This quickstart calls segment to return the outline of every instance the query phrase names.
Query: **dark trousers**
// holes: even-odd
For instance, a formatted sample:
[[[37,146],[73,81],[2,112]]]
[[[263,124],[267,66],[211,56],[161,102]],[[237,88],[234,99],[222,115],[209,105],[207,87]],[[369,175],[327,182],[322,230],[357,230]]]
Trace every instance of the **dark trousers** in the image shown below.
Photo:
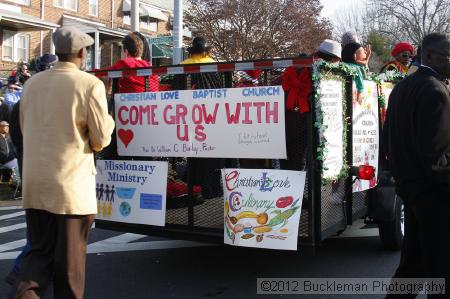
[[[95,215],[56,215],[43,210],[27,209],[26,214],[27,227],[31,245],[31,250],[24,259],[17,283],[13,288],[8,298],[22,299],[35,298],[42,298],[52,279],[54,286],[54,299],[60,299],[83,298],[85,282],[85,266],[87,242],[90,229],[94,220]]]
[[[450,216],[450,198],[423,198],[418,204],[409,204],[405,203],[405,232],[401,254],[400,264],[394,276],[394,280],[397,278],[446,278],[446,284],[445,295],[428,295],[428,298],[450,298]],[[386,298],[415,298],[417,295],[392,295],[386,295]]]

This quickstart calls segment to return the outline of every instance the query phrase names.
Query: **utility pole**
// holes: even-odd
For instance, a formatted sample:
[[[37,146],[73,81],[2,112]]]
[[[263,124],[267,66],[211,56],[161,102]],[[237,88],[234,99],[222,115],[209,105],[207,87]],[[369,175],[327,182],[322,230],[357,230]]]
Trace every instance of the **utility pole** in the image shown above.
[[[173,34],[173,64],[180,64],[182,60],[182,48],[183,26],[183,5],[182,0],[174,0],[174,11]]]
[[[136,31],[139,32],[140,26],[140,1],[138,0],[131,0],[130,18],[131,20],[131,31],[134,32]]]

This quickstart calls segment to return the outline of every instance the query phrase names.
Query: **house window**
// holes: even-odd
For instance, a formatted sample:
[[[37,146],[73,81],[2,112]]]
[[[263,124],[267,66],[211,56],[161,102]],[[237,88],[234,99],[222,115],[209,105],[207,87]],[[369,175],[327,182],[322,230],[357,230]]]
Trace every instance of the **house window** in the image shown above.
[[[21,34],[16,34],[10,31],[3,31],[2,52],[2,61],[12,61],[16,62],[21,61],[29,61],[29,34],[19,33]]]
[[[3,31],[3,39],[2,46],[3,44],[2,51],[2,60],[7,61],[12,61],[14,60],[13,56],[14,48],[14,43],[13,41],[14,37],[14,33],[7,31]]]
[[[25,34],[21,34],[16,36],[16,60],[19,61],[28,61],[29,53],[29,35]]]
[[[54,6],[57,7],[69,10],[77,11],[77,7],[78,5],[77,0],[54,0]]]
[[[147,20],[141,20],[140,23],[140,29],[145,29],[150,31],[157,32],[158,24],[157,20],[148,18]],[[127,25],[131,25],[131,20],[130,16],[126,15],[124,16],[123,17],[123,24]]]
[[[30,4],[30,0],[8,0],[8,1],[23,5],[25,5],[29,6]]]
[[[129,15],[124,15],[123,18],[123,24],[127,25],[131,25],[131,19]]]
[[[155,32],[159,31],[157,29],[158,22],[153,20],[150,20],[150,18],[146,19],[148,20],[142,21],[140,23],[140,28],[142,29],[144,29]]]
[[[94,16],[98,16],[98,0],[89,0],[89,15]]]
[[[3,31],[3,39],[2,60],[5,61],[15,61],[13,62],[22,61],[28,61],[30,54],[30,35],[25,33],[19,33],[15,34],[14,32],[10,31]]]

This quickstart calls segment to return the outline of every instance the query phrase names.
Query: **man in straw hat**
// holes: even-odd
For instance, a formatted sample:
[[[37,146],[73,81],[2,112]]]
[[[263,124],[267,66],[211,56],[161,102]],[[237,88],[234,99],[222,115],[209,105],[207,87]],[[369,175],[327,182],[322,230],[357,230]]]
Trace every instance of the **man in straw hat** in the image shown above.
[[[103,83],[95,77],[80,70],[84,67],[87,54],[87,48],[95,42],[91,37],[75,29],[62,27],[52,34],[56,52],[59,59],[53,69],[36,74],[27,82],[20,104],[20,123],[23,133],[23,205],[25,209],[27,225],[31,246],[31,250],[24,260],[16,283],[7,298],[41,298],[52,280],[54,284],[54,298],[82,298],[84,291],[86,247],[89,231],[97,211],[95,192],[95,169],[93,151],[99,151],[110,143],[114,122],[107,110],[107,101]]]

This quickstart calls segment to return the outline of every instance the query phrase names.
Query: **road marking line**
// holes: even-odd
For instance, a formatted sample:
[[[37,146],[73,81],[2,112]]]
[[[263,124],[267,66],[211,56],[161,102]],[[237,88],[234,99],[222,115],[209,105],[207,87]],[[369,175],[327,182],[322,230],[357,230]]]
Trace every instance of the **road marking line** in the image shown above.
[[[18,212],[4,215],[0,216],[0,220],[4,220],[6,219],[13,218],[25,215],[25,211],[20,211],[22,212]]]
[[[16,257],[22,252],[20,251],[11,251],[13,252],[8,252],[0,253],[0,260],[12,260],[16,259]]]
[[[150,241],[146,242],[126,243],[111,245],[111,243],[101,241],[88,245],[88,250],[87,250],[89,254],[96,253],[110,253],[114,252],[135,251],[151,250],[170,249],[192,247],[214,246],[216,245],[190,241],[170,240],[165,241]]]
[[[11,250],[23,247],[26,243],[26,238],[14,241],[8,243],[0,244],[0,252],[10,251]]]
[[[88,254],[105,253],[136,251],[170,249],[193,247],[215,246],[217,245],[190,241],[174,240],[154,241],[130,243],[122,242],[128,240],[129,242],[146,237],[145,235],[127,234],[124,234],[89,244],[87,250]],[[10,250],[21,247],[25,245],[26,239],[24,239],[0,245],[0,260],[10,260],[14,259],[19,255],[21,251],[9,251]],[[8,252],[3,252],[1,251],[8,251]]]
[[[379,236],[379,233],[378,228],[372,228],[370,229],[348,229],[338,236],[332,237],[335,238],[346,238],[365,237],[375,237]]]
[[[0,233],[4,233],[20,229],[25,228],[26,228],[26,223],[20,223],[13,225],[4,227],[0,227]]]
[[[113,246],[117,244],[124,244],[138,240],[147,237],[146,235],[137,234],[129,233],[125,233],[93,243],[90,244],[90,245],[98,243],[103,243],[109,246]]]
[[[8,206],[4,207],[0,207],[0,211],[5,210],[12,210],[23,209],[23,207],[21,206]]]

